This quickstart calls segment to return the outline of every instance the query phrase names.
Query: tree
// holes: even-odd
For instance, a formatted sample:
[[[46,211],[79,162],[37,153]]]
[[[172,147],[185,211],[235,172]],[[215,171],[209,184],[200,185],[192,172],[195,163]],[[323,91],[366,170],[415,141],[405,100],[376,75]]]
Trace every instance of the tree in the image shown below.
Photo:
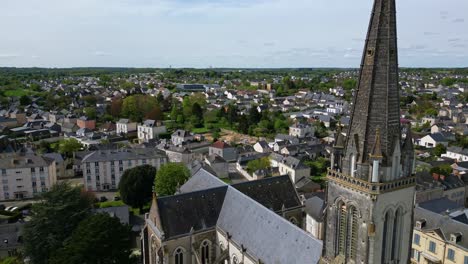
[[[83,146],[82,145],[79,141],[73,138],[68,139],[60,140],[58,145],[58,149],[59,153],[66,155],[68,157],[72,157],[74,152],[81,150]]]
[[[435,156],[439,157],[443,154],[445,154],[447,149],[446,148],[443,144],[437,144],[434,148],[433,152]]]
[[[198,103],[194,103],[192,106],[192,115],[191,119],[192,123],[195,127],[199,127],[203,126],[204,121],[203,120],[203,110],[199,104]]]
[[[263,157],[263,158],[252,160],[247,163],[247,171],[252,174],[253,173],[258,170],[263,169],[265,169],[271,166],[270,159],[267,157]]]
[[[120,116],[122,109],[123,104],[123,100],[119,98],[114,100],[111,103],[110,110],[110,114],[114,117],[116,118]]]
[[[430,173],[434,173],[446,176],[450,175],[452,173],[453,169],[450,164],[445,164],[438,166],[430,169]]]
[[[55,252],[50,260],[49,264],[60,264],[64,263],[75,264],[123,264],[132,263],[130,256],[131,252],[131,230],[129,226],[121,224],[118,218],[112,217],[108,214],[104,213],[99,213],[88,217],[79,224],[68,241],[65,243],[64,247]]]
[[[28,105],[32,103],[32,101],[30,97],[26,95],[22,95],[19,100],[20,104],[20,105],[24,106]]]
[[[145,117],[146,119],[159,120],[163,120],[163,114],[160,107],[157,104],[150,112],[146,113]]]
[[[173,195],[176,191],[177,187],[185,183],[189,179],[190,175],[189,171],[184,164],[180,163],[168,163],[163,165],[162,165],[158,172],[156,173],[156,177],[154,183],[156,193],[160,196]]]
[[[94,121],[97,117],[96,109],[93,107],[85,107],[83,110],[87,117],[91,119],[94,119]]]
[[[147,203],[151,201],[152,193],[152,184],[155,178],[156,172],[156,168],[152,166],[148,165],[142,165],[129,169],[125,170],[123,174],[119,183],[119,190],[122,200],[127,204],[135,208],[139,208],[141,213],[143,206]]]
[[[31,258],[32,263],[37,264],[44,264],[48,263],[49,257],[54,254],[56,250],[60,249],[65,241],[72,233],[79,223],[89,215],[94,197],[88,193],[82,192],[81,188],[71,186],[65,183],[60,183],[53,186],[50,191],[43,195],[41,202],[33,204],[31,211],[31,219],[25,224],[23,233],[24,241],[24,249],[25,255]]]

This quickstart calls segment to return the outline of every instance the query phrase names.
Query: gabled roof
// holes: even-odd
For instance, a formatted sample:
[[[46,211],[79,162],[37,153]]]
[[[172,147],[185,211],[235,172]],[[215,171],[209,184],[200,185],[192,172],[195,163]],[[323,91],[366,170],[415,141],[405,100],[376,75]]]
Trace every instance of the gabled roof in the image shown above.
[[[179,192],[181,193],[185,193],[203,190],[219,187],[226,186],[228,185],[217,177],[205,167],[201,167],[198,171],[193,174],[189,180],[181,186]]]
[[[245,248],[248,254],[261,260],[262,263],[292,263],[318,263],[322,252],[322,242],[307,233],[277,214],[258,203],[234,188],[229,187],[227,191],[224,203],[217,222],[217,227],[223,231],[227,232],[231,235],[231,239]]]
[[[281,211],[283,207],[287,208],[300,207],[301,203],[289,176],[283,176],[271,177],[254,181],[249,181],[231,185],[233,187],[254,200],[273,211],[277,212]]]
[[[223,186],[215,188],[176,195],[163,197],[157,199],[157,203],[161,220],[161,223],[166,240],[172,238],[190,233],[191,229],[195,232],[212,228],[216,225],[224,200],[228,186]]]
[[[223,141],[218,141],[216,142],[211,145],[211,147],[220,149],[231,148],[231,146],[225,142]]]

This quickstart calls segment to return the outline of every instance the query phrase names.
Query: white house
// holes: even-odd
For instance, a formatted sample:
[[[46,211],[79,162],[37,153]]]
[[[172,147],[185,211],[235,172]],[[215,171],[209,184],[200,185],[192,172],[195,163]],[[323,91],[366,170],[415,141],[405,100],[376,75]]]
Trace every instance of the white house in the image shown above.
[[[428,148],[434,148],[436,145],[441,144],[447,147],[448,146],[448,142],[446,138],[440,133],[436,133],[434,134],[430,134],[425,136],[419,140],[418,145]]]
[[[166,133],[167,130],[166,127],[159,122],[157,122],[154,120],[149,120],[149,119],[145,121],[140,126],[139,124],[137,128],[138,132],[138,136],[139,142],[147,142],[157,137],[159,134]]]
[[[132,122],[128,119],[120,119],[116,124],[116,133],[119,134],[127,134],[131,132],[133,132],[137,130],[137,124],[136,122]]]
[[[449,147],[446,152],[447,153],[440,155],[443,157],[454,159],[460,162],[468,161],[468,149],[459,147]]]

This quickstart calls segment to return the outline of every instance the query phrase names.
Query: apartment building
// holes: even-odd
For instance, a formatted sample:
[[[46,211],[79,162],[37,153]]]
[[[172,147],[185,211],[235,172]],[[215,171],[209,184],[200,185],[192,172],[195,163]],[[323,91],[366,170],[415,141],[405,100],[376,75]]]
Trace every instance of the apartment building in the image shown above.
[[[441,214],[423,208],[417,207],[414,213],[414,224],[412,246],[411,263],[426,264],[438,263],[445,264],[468,264],[468,220],[466,213],[460,214]]]
[[[159,169],[161,165],[167,163],[167,158],[164,152],[160,150],[151,148],[143,148],[139,149],[107,150],[92,151],[81,160],[81,165],[83,172],[84,187],[89,191],[105,191],[117,189],[121,177],[126,169],[132,168],[138,166],[147,164],[155,167]]]
[[[32,154],[20,154],[16,153],[8,156],[3,156],[0,160],[0,201],[18,199],[32,198],[40,193],[47,192],[53,184],[55,184],[57,180],[56,169],[56,162],[52,159],[45,157]]]

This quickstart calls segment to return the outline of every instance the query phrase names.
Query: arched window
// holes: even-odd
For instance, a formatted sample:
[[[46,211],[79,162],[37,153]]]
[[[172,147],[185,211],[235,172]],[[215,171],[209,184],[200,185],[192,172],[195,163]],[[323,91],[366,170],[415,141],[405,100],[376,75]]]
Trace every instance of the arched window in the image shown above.
[[[295,217],[291,217],[289,220],[291,223],[297,226],[298,224],[298,222],[296,218]]]
[[[401,241],[400,243],[402,229],[402,225],[403,215],[402,208],[399,208],[396,212],[395,214],[393,226],[393,231],[392,252],[392,260],[396,261],[399,260],[400,251],[400,247]]]
[[[175,264],[184,264],[184,250],[181,248],[177,248],[174,253],[174,258]]]
[[[351,259],[355,259],[356,255],[357,247],[358,225],[358,212],[356,208],[352,206],[352,207],[349,208],[348,217],[348,226],[347,243],[347,247],[348,251],[347,253],[347,257]]]
[[[239,264],[238,258],[234,255],[233,254],[232,260],[232,264]]]
[[[201,260],[202,264],[210,264],[210,243],[208,240],[204,240],[206,241],[203,241],[200,248],[201,254]]]
[[[336,245],[337,249],[336,251],[336,255],[341,255],[347,260],[355,259],[357,250],[358,238],[358,211],[355,206],[351,206],[347,207],[342,201],[338,205],[337,219],[337,228]]]
[[[337,209],[338,210],[337,215],[338,219],[337,220],[337,235],[336,239],[337,243],[336,245],[337,249],[336,251],[338,256],[338,254],[344,255],[345,254],[346,242],[345,243],[346,237],[347,220],[346,211],[346,207],[344,203],[340,202]]]
[[[382,246],[382,252],[381,263],[387,263],[390,259],[391,255],[391,251],[392,239],[391,237],[393,233],[392,230],[393,223],[392,218],[392,214],[390,210],[386,212],[384,220]]]

